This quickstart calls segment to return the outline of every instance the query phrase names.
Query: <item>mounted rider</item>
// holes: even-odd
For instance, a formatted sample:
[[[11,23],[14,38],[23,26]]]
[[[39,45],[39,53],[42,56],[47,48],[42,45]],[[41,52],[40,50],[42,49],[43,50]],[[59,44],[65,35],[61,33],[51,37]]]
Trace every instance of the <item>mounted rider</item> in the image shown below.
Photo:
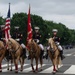
[[[33,38],[36,43],[40,46],[41,50],[41,56],[43,56],[44,50],[44,48],[42,44],[41,43],[40,38],[41,40],[41,35],[39,31],[40,28],[38,27],[34,27]]]
[[[63,55],[63,49],[61,45],[60,44],[60,37],[57,36],[58,30],[57,29],[53,29],[52,32],[53,32],[53,36],[52,37],[59,50],[60,52],[60,56],[62,60],[66,57]]]
[[[26,47],[23,42],[23,35],[20,31],[19,33],[19,27],[15,27],[15,31],[12,37],[13,38],[18,42],[20,42],[18,43],[22,46],[24,55],[25,59],[26,57]]]

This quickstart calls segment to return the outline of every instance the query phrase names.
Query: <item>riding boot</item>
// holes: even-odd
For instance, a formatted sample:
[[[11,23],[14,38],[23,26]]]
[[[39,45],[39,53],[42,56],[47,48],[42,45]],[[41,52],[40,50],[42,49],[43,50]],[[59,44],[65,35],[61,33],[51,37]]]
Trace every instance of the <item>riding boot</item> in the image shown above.
[[[41,50],[41,55],[40,55],[42,59],[44,52],[44,50]]]
[[[66,57],[63,55],[63,50],[61,50],[60,53],[61,60],[62,60]]]
[[[31,57],[29,53],[28,60],[32,58]]]
[[[26,58],[26,50],[27,49],[23,48],[23,57]]]
[[[48,49],[46,52],[46,59],[48,59]]]

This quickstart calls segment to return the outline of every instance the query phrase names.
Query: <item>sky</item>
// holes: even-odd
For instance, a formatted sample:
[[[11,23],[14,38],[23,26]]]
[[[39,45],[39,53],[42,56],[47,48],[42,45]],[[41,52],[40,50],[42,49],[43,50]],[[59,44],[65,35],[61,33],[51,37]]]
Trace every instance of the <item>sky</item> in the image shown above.
[[[8,6],[9,1],[11,4],[11,16],[15,13],[19,12],[20,13],[21,12],[28,13],[29,3],[31,7],[31,14],[35,14],[41,16],[44,20],[48,20],[53,21],[57,23],[59,23],[59,22],[64,24],[65,25],[69,28],[71,29],[75,29],[75,0],[0,0],[0,16],[6,17],[7,16]]]

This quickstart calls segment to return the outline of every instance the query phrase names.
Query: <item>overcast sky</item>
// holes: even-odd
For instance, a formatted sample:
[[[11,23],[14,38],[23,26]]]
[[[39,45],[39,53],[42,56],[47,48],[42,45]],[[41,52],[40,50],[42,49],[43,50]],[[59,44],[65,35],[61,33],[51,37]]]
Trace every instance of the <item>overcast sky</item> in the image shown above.
[[[31,8],[31,14],[34,14],[39,15],[43,17],[43,19],[49,20],[59,23],[60,22],[64,24],[69,28],[71,29],[75,29],[75,0],[0,0],[0,16],[6,17],[8,9],[8,4],[10,1],[11,5],[11,15],[12,15],[17,12],[23,12],[28,13],[29,4],[30,2]]]

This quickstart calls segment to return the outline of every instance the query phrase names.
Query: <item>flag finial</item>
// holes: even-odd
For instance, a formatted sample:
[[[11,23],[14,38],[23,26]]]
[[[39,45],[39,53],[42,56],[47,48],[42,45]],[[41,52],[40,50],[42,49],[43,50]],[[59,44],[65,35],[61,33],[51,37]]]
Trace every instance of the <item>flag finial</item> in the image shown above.
[[[11,4],[9,1],[9,6],[10,8],[10,4]]]
[[[9,6],[11,4],[9,1]]]

